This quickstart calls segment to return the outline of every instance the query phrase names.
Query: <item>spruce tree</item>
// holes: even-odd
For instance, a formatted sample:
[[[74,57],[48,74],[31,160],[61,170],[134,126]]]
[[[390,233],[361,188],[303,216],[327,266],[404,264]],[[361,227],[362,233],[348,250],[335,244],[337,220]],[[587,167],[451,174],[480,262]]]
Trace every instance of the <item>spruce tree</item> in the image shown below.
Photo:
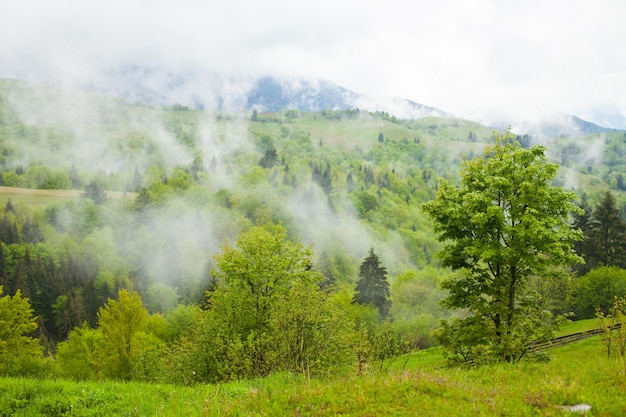
[[[378,257],[371,247],[369,255],[361,264],[359,272],[359,279],[356,285],[355,292],[352,302],[354,304],[369,304],[378,308],[381,318],[385,318],[389,310],[391,303],[389,299],[390,293],[386,268],[381,265]]]
[[[615,199],[611,192],[608,190],[604,197],[596,207],[593,213],[591,221],[592,227],[588,234],[589,245],[585,259],[590,269],[601,266],[613,266],[626,267],[626,223],[617,207]]]
[[[583,233],[583,239],[579,241],[574,241],[574,249],[577,254],[585,259],[591,244],[589,237],[589,235],[593,227],[592,220],[593,210],[588,202],[586,194],[583,194],[578,205],[582,212],[576,212],[572,213],[573,220],[572,229],[579,230]],[[585,274],[590,269],[588,264],[577,264],[575,267],[576,271],[581,275]]]
[[[332,267],[332,263],[329,257],[326,252],[322,252],[319,262],[319,266],[318,271],[322,274],[324,279],[318,283],[320,289],[325,290],[329,290],[333,288],[336,282],[336,278],[333,272]]]
[[[82,198],[89,198],[93,200],[95,204],[99,205],[103,205],[108,201],[108,197],[105,191],[104,185],[100,182],[96,180],[91,180],[84,188],[84,192],[80,194]]]

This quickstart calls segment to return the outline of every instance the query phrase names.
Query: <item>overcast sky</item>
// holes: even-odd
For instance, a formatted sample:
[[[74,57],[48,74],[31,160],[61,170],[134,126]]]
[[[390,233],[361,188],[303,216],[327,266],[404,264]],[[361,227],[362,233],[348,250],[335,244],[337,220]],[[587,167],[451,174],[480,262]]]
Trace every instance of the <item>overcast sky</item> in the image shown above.
[[[176,72],[186,68],[248,76],[267,75],[323,78],[360,93],[383,97],[398,96],[439,108],[462,117],[484,121],[492,117],[531,117],[539,113],[564,112],[586,116],[596,109],[626,115],[626,0],[569,1],[531,0],[520,1],[474,0],[457,1],[361,0],[197,0],[110,0],[104,1],[0,0],[0,78],[15,78],[80,84],[99,77],[104,71],[132,64]]]

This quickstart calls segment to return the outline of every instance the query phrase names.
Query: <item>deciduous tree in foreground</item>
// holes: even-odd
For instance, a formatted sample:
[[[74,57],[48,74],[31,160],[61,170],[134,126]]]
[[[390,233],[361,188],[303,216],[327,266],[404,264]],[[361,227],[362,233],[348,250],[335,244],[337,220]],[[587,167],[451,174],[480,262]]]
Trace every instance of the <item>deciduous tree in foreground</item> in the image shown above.
[[[28,335],[36,331],[37,325],[29,300],[23,297],[19,289],[14,296],[6,295],[0,298],[0,375],[24,373],[31,364],[28,362],[41,358],[42,350],[38,340]],[[3,292],[3,287],[0,285],[0,296]]]
[[[578,209],[573,203],[575,195],[551,184],[557,173],[558,165],[548,162],[545,156],[545,148],[541,146],[524,149],[507,136],[496,138],[496,145],[485,150],[485,156],[464,162],[461,174],[463,183],[457,188],[442,180],[436,199],[423,205],[423,209],[432,219],[440,240],[446,243],[440,254],[443,266],[464,271],[459,277],[446,281],[443,285],[450,293],[443,301],[444,306],[451,309],[463,309],[467,313],[462,317],[443,322],[436,334],[450,360],[479,360],[490,359],[517,361],[526,354],[533,343],[549,337],[554,328],[554,321],[549,312],[541,310],[536,293],[529,287],[529,278],[553,276],[564,273],[557,265],[580,261],[572,248],[572,242],[580,238],[580,232],[572,229],[568,223],[570,214]]]
[[[210,295],[209,309],[198,314],[189,338],[179,343],[179,367],[183,374],[192,375],[194,381],[218,382],[222,380],[265,376],[273,372],[287,371],[314,374],[329,372],[351,365],[354,359],[351,348],[354,325],[317,284],[322,280],[321,274],[311,269],[311,249],[288,239],[285,228],[269,225],[265,227],[254,227],[239,236],[236,245],[225,244],[221,253],[214,256],[215,266],[213,272],[219,284]]]

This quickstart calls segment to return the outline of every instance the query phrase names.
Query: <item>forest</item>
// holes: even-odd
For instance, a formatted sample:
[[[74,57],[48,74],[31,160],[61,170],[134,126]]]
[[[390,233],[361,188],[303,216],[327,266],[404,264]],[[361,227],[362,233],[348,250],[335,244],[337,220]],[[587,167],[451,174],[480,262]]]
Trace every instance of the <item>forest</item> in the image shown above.
[[[616,131],[575,136],[538,137],[507,132],[460,119],[444,118],[401,120],[385,112],[339,111],[229,114],[132,102],[118,98],[11,80],[0,80],[0,373],[9,376],[49,375],[79,380],[126,380],[188,384],[262,377],[285,371],[311,376],[367,372],[372,366],[383,368],[401,354],[448,343],[437,331],[441,320],[455,324],[472,306],[461,304],[443,308],[466,270],[440,254],[447,249],[433,223],[433,205],[446,187],[462,187],[464,169],[504,136],[521,151],[541,149],[555,169],[548,185],[566,194],[572,207],[565,236],[574,258],[529,275],[526,290],[538,298],[542,312],[576,321],[595,317],[597,307],[607,315],[616,297],[626,296],[626,200],[624,192],[626,132]]]

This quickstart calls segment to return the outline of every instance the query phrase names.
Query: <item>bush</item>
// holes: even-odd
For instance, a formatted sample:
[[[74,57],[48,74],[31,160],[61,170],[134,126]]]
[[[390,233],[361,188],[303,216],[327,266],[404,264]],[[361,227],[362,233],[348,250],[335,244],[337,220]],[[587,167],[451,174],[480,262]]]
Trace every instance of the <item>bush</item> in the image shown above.
[[[595,317],[596,308],[599,308],[605,315],[612,306],[614,301],[614,297],[622,297],[626,295],[626,270],[616,267],[602,267],[593,270],[578,279],[576,283],[575,314],[575,319],[586,319]]]

